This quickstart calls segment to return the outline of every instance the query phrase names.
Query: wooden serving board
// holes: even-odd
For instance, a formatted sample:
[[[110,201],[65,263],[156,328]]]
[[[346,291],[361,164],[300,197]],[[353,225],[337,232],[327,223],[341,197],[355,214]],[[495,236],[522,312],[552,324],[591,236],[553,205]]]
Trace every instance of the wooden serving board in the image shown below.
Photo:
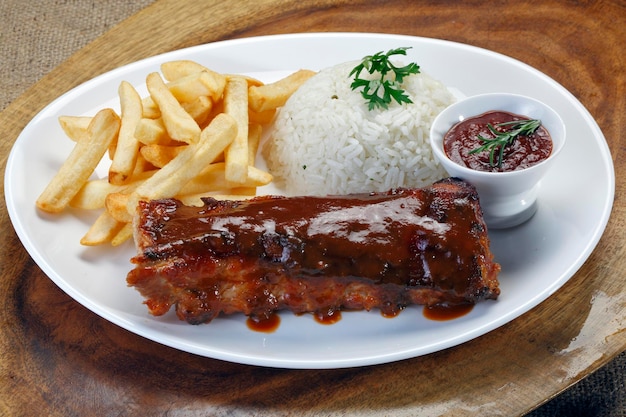
[[[402,1],[261,0],[223,1],[159,0],[86,46],[38,82],[0,114],[4,140],[0,143],[3,166],[16,137],[34,115],[59,95],[96,75],[148,56],[212,41],[278,33],[342,31],[396,33],[452,40],[504,53],[535,67],[561,83],[587,107],[604,132],[613,156],[617,177],[614,211],[599,245],[577,274],[561,289],[536,308],[503,327],[460,346],[418,358],[378,366],[330,370],[282,370],[235,364],[195,356],[143,339],[96,316],[58,289],[30,259],[14,232],[5,209],[0,214],[2,236],[0,294],[0,414],[15,415],[275,415],[294,416],[311,415],[443,415],[456,416],[524,414],[592,372],[626,349],[626,254],[623,243],[626,202],[626,149],[621,131],[626,124],[625,64],[626,8],[623,1],[565,2],[556,0],[512,2]]]

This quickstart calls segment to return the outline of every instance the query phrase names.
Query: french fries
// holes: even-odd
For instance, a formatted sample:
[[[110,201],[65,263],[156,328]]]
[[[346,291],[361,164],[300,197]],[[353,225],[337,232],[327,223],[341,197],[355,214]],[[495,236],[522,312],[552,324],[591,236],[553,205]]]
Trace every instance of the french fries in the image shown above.
[[[227,114],[223,113],[216,117],[202,132],[198,143],[188,146],[171,161],[142,184],[133,192],[127,206],[129,214],[133,214],[139,200],[146,200],[175,197],[186,183],[199,174],[206,165],[212,163],[233,141],[237,134],[237,125],[234,119]]]
[[[155,167],[162,168],[178,155],[180,153],[185,150],[186,146],[170,146],[154,144],[141,147],[140,154],[150,163]]]
[[[190,143],[196,142],[200,134],[201,129],[192,117],[184,109],[167,87],[161,77],[158,73],[152,73],[147,76],[147,87],[153,100],[160,109],[164,125],[170,137],[175,140]]]
[[[251,86],[249,90],[249,96],[250,108],[256,112],[263,112],[283,106],[289,97],[296,91],[299,86],[315,74],[315,72],[308,70],[300,70],[284,78],[273,83],[257,86]]]
[[[160,144],[166,144],[172,140],[168,135],[162,120],[161,118],[152,119],[144,116],[138,123],[135,130],[134,135],[137,141],[145,145]]]
[[[121,81],[118,91],[120,106],[119,116],[112,108],[102,109],[93,116],[60,116],[59,123],[66,136],[75,143],[73,149],[37,200],[36,205],[41,211],[59,213],[70,207],[76,210],[90,210],[100,212],[79,242],[86,246],[109,244],[117,247],[133,236],[132,223],[139,200],[177,197],[186,204],[201,205],[203,196],[226,199],[247,198],[256,194],[256,188],[272,182],[271,174],[257,168],[255,164],[263,127],[271,122],[276,111],[313,72],[302,70],[266,86],[257,79],[241,75],[217,73],[196,62],[181,60],[162,63],[161,72],[146,74],[146,85],[149,95],[142,98],[130,83]],[[96,167],[108,156],[110,160],[108,177],[93,178]]]
[[[118,185],[124,184],[131,176],[134,170],[136,164],[139,151],[139,143],[135,136],[135,131],[140,120],[141,120],[143,111],[141,99],[139,95],[130,83],[123,81],[118,89],[119,93],[121,108],[121,123],[114,154],[109,171],[109,182]]]
[[[228,79],[224,95],[224,113],[233,117],[237,127],[237,133],[232,143],[225,149],[226,171],[226,177],[229,181],[237,183],[244,183],[247,177],[248,157],[248,126],[249,122],[248,113],[248,85],[246,80],[240,77],[235,76]]]
[[[95,246],[107,241],[112,241],[121,229],[124,227],[125,223],[120,222],[113,217],[108,211],[103,211],[80,241],[81,244],[87,246]]]
[[[87,130],[92,118],[85,116],[59,116],[59,122],[63,130],[69,139],[73,141],[77,142],[81,140],[87,135]]]
[[[56,213],[63,211],[70,201],[87,181],[113,140],[117,137],[121,124],[119,116],[112,109],[103,109],[96,114],[91,121],[84,138],[76,143],[72,151],[59,170],[36,201],[37,208],[47,212]]]

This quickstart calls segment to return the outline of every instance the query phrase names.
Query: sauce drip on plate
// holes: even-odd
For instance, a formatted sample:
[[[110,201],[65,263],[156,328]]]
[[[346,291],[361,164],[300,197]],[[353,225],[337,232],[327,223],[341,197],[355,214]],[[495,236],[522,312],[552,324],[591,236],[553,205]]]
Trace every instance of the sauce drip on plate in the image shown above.
[[[466,315],[473,309],[474,305],[469,303],[467,304],[451,305],[443,304],[439,304],[432,306],[428,306],[424,307],[423,311],[423,315],[428,319],[436,321],[446,321],[455,319]]]
[[[341,320],[342,315],[340,309],[334,309],[330,308],[323,311],[319,311],[314,314],[315,321],[321,324],[329,325],[336,323]]]
[[[280,318],[277,313],[273,313],[266,317],[261,318],[257,317],[248,317],[246,321],[248,328],[254,331],[266,333],[271,333],[277,330],[280,324]]]
[[[423,314],[427,319],[435,321],[446,321],[455,319],[463,316],[471,312],[474,306],[473,304],[467,304],[453,305],[440,304],[432,306],[425,306],[423,310]],[[247,327],[251,330],[264,333],[272,333],[277,330],[280,324],[280,318],[279,314],[275,312],[266,318],[248,317],[246,321]],[[339,308],[313,314],[315,321],[321,324],[328,325],[334,324],[340,321],[342,317],[342,312]],[[395,318],[401,312],[399,310],[391,314],[381,313],[385,318]]]

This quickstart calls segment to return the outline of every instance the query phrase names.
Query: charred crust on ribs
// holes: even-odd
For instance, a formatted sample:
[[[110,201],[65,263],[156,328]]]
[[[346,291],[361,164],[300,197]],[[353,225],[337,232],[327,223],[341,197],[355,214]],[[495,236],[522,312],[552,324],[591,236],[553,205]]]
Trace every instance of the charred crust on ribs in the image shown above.
[[[497,277],[500,267],[493,259],[478,197],[474,187],[459,179],[449,178],[422,189],[394,189],[387,192],[321,197],[293,197],[265,196],[243,201],[221,201],[205,197],[203,207],[189,207],[173,199],[140,202],[135,223],[135,237],[138,253],[132,260],[136,267],[128,274],[127,282],[142,294],[151,313],[159,316],[174,307],[179,318],[193,324],[206,323],[222,314],[241,313],[258,317],[267,316],[277,310],[290,310],[296,313],[317,312],[327,309],[378,309],[387,314],[395,314],[407,305],[464,304],[497,298],[500,291]]]

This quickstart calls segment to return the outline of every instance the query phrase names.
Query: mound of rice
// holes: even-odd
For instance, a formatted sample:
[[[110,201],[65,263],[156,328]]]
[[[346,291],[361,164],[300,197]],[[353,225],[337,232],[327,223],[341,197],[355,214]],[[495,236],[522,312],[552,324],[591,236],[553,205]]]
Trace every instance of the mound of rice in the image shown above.
[[[349,72],[359,62],[348,62],[321,71],[301,86],[278,112],[268,139],[263,148],[263,154],[277,186],[289,195],[319,195],[382,191],[398,187],[423,187],[446,176],[446,172],[435,160],[429,142],[429,132],[431,124],[437,114],[454,101],[454,97],[443,84],[423,73],[405,77],[402,87],[414,103],[400,105],[394,101],[385,109],[368,110],[367,103],[359,92],[351,90]]]

